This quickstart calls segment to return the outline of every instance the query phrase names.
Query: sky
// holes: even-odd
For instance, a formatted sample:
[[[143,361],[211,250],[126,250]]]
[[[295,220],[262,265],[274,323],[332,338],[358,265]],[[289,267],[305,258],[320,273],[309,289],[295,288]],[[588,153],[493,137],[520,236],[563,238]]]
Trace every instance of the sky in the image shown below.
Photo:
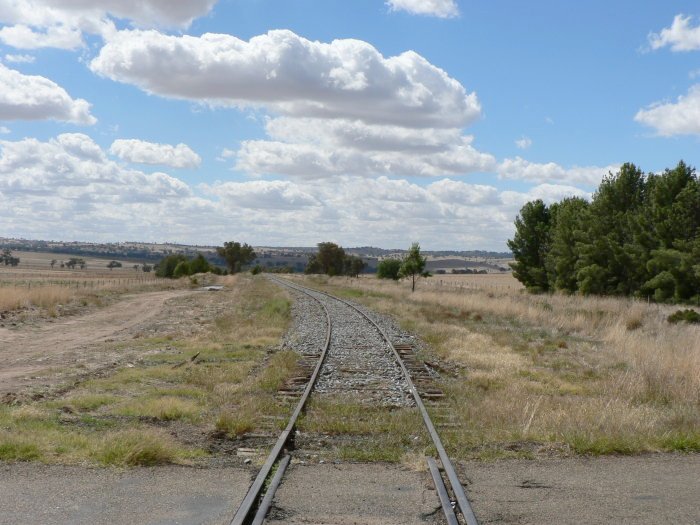
[[[132,241],[217,245],[230,240],[270,246],[309,246],[328,240],[347,246],[407,247],[417,241],[424,249],[505,250],[519,208],[535,198],[551,203],[573,195],[590,198],[603,177],[630,161],[647,173],[659,173],[683,160],[695,167],[700,163],[700,4],[696,1],[590,0],[582,3],[553,0],[111,0],[0,0],[0,237],[107,242]]]

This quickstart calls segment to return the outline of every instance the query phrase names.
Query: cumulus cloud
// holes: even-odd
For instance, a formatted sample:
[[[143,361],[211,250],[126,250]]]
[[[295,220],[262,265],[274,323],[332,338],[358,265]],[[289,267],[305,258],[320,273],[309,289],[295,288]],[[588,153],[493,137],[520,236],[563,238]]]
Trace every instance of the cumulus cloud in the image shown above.
[[[500,163],[497,169],[500,179],[517,180],[535,183],[556,182],[563,182],[567,184],[583,184],[589,186],[597,186],[604,176],[619,169],[620,165],[610,165],[603,167],[594,166],[584,167],[575,166],[570,168],[566,168],[553,162],[547,163],[534,163],[517,156],[515,159],[507,159]]]
[[[12,131],[10,129],[4,126],[0,126],[0,134],[8,134]]]
[[[139,27],[171,27],[186,28],[196,19],[208,13],[218,0],[179,0],[175,2],[168,0],[5,0],[0,6],[0,22],[8,25],[0,30],[0,41],[17,49],[33,49],[48,47],[72,50],[84,46],[83,33],[102,35],[106,37],[115,32],[114,19],[124,19]]]
[[[677,102],[657,103],[639,111],[635,116],[635,120],[650,127],[654,128],[659,135],[667,137],[677,135],[700,135],[700,84],[696,84],[689,89],[687,95],[678,97]]]
[[[532,145],[532,140],[528,137],[523,136],[523,137],[515,141],[515,144],[518,149],[524,150],[529,149]]]
[[[89,125],[93,124],[97,121],[90,113],[90,104],[82,99],[74,99],[62,88],[51,80],[41,76],[28,76],[0,64],[0,120],[41,120],[50,119],[78,124]]]
[[[588,200],[592,199],[592,194],[574,186],[567,185],[547,184],[541,184],[524,193],[512,191],[504,191],[500,196],[504,205],[513,209],[522,207],[526,203],[533,200],[539,199],[543,200],[546,204],[551,204],[570,197],[579,197]]]
[[[122,159],[130,162],[147,164],[164,165],[176,168],[196,168],[200,166],[201,162],[201,157],[188,146],[182,143],[175,146],[168,144],[153,143],[135,139],[118,139],[111,144],[110,153]]]
[[[242,208],[258,210],[301,210],[306,207],[321,206],[320,202],[314,197],[295,184],[289,181],[264,181],[235,182],[220,183],[214,186],[204,185],[204,189],[210,194],[220,197],[228,203]]]
[[[656,50],[666,47],[670,47],[673,52],[700,50],[700,25],[692,26],[692,17],[680,14],[675,17],[671,26],[663,29],[658,33],[653,33],[649,35],[649,42],[651,49]]]
[[[357,40],[336,40],[330,43],[311,41],[286,30],[275,30],[246,41],[225,34],[205,34],[201,36],[172,36],[153,31],[121,31],[111,38],[90,65],[94,72],[110,79],[135,85],[149,93],[174,98],[199,101],[211,104],[244,107],[265,107],[279,113],[291,116],[358,119],[364,122],[414,127],[464,127],[480,116],[481,110],[476,94],[467,92],[460,83],[416,53],[410,51],[387,59],[368,43]]]
[[[454,0],[389,0],[386,2],[391,11],[404,11],[411,14],[433,16],[441,18],[451,18],[459,16],[459,8]]]
[[[420,240],[425,248],[459,246],[501,250],[513,230],[513,221],[523,203],[536,197],[552,200],[571,195],[588,195],[573,185],[542,184],[527,192],[503,192],[492,186],[445,178],[423,185],[385,175],[370,179],[341,175],[331,179],[282,181],[278,180],[228,181],[192,188],[181,180],[162,172],[149,173],[129,168],[115,161],[86,134],[63,134],[49,140],[25,139],[18,141],[0,140],[0,220],[7,230],[23,237],[109,241],[125,240],[168,240],[199,244],[217,244],[232,238],[241,238],[256,244],[289,245],[312,245],[322,240],[333,239],[347,246],[370,244],[388,246],[404,246],[407,239]]]
[[[290,143],[275,141],[244,141],[237,155],[236,168],[250,174],[278,174],[312,179],[345,174],[369,176],[386,175],[421,176],[435,177],[451,174],[463,174],[480,171],[491,171],[497,164],[493,156],[478,151],[472,146],[470,137],[461,137],[453,144],[446,145],[440,152],[413,152],[406,148],[390,150],[368,150],[350,147],[338,148],[328,144],[322,145],[311,143]]]
[[[121,239],[129,235],[154,239],[167,237],[169,227],[175,226],[180,208],[194,209],[202,206],[185,183],[164,173],[147,174],[140,171],[126,169],[111,161],[91,138],[83,134],[63,134],[45,142],[30,138],[19,141],[0,141],[0,220],[15,234],[35,237],[104,239],[110,235]],[[206,208],[211,208],[211,203],[204,203]]]

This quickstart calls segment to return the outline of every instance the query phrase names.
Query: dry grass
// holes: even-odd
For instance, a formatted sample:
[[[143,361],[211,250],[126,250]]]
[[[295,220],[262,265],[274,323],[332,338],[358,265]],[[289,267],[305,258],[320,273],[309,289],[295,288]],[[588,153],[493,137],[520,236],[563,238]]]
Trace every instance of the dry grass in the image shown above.
[[[0,313],[31,308],[41,308],[51,316],[60,315],[59,305],[100,303],[103,298],[117,294],[141,292],[183,287],[189,284],[188,280],[176,281],[157,278],[154,273],[145,273],[140,270],[135,270],[132,263],[124,262],[124,267],[113,270],[106,269],[107,259],[87,258],[87,269],[60,268],[60,261],[66,261],[73,256],[46,253],[16,252],[21,260],[19,267],[0,266]],[[52,259],[59,261],[53,268],[49,265]]]
[[[297,356],[288,352],[271,352],[288,326],[290,304],[283,291],[263,278],[237,276],[226,278],[227,290],[208,297],[220,298],[230,306],[225,317],[211,320],[212,329],[181,340],[138,340],[146,356],[139,362],[115,371],[111,375],[86,381],[56,400],[30,403],[19,407],[0,407],[0,460],[15,461],[31,460],[52,463],[88,463],[109,466],[153,465],[170,462],[189,463],[203,456],[207,433],[222,430],[232,436],[239,436],[253,430],[278,432],[273,418],[289,413],[288,403],[277,400],[276,391],[280,384],[297,371]],[[200,435],[203,442],[177,441],[181,431],[184,436]],[[188,358],[199,353],[195,363]]]
[[[667,324],[668,308],[625,299],[570,296],[531,296],[511,288],[494,289],[493,280],[484,280],[484,287],[427,286],[423,281],[413,295],[407,285],[368,279],[332,279],[324,286],[398,318],[404,326],[420,334],[429,345],[428,353],[443,360],[456,372],[455,377],[444,376],[441,386],[447,394],[445,405],[432,409],[453,454],[464,457],[487,457],[558,452],[601,453],[631,453],[660,450],[700,450],[700,326]],[[481,276],[470,276],[473,284]]]

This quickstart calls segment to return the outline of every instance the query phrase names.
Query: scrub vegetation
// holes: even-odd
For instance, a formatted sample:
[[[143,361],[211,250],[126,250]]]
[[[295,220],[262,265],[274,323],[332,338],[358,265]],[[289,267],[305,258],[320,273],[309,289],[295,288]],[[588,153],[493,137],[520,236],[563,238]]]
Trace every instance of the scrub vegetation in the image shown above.
[[[686,323],[671,324],[666,320],[671,308],[630,299],[563,295],[533,296],[512,287],[493,287],[486,275],[480,288],[477,277],[469,277],[470,286],[440,286],[435,280],[412,293],[410,284],[374,279],[314,279],[313,285],[358,301],[398,319],[404,328],[414,331],[428,344],[419,352],[428,362],[439,363],[442,374],[437,386],[447,394],[442,401],[429,406],[450,454],[458,458],[530,457],[577,454],[631,454],[655,451],[700,451],[700,326]]]

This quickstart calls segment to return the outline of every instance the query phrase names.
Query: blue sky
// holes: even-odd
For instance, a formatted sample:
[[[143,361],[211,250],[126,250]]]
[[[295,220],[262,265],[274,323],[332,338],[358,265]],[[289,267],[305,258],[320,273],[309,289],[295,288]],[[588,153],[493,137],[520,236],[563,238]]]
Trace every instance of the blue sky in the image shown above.
[[[519,207],[530,199],[557,200],[570,195],[590,196],[603,175],[630,160],[649,173],[674,166],[680,159],[697,166],[700,157],[700,8],[696,2],[611,2],[412,0],[181,0],[175,9],[167,0],[7,0],[0,8],[0,236],[103,241],[135,240],[217,244],[234,238],[258,245],[310,245],[330,239],[345,245],[407,246],[414,240],[431,249],[504,249]]]

